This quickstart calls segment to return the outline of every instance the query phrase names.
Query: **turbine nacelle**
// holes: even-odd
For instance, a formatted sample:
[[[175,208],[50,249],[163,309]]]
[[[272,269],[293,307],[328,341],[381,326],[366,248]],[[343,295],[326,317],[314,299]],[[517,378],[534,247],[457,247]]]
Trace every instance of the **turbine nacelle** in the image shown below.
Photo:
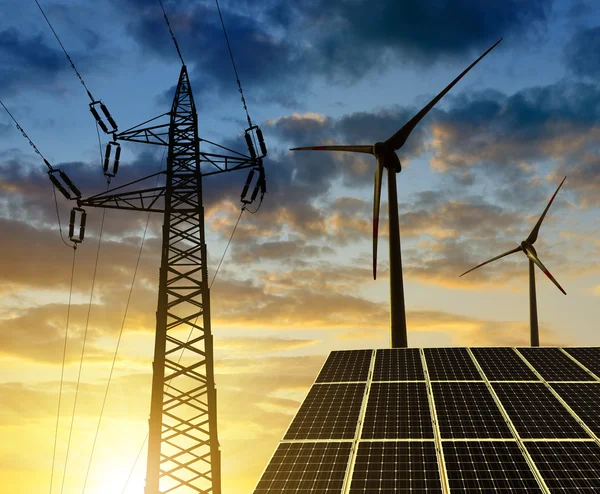
[[[373,147],[373,154],[377,159],[381,167],[396,171],[398,174],[401,170],[401,163],[394,149],[390,146],[388,142],[377,142]]]
[[[501,42],[502,38],[487,50],[448,85],[435,97],[396,132],[384,142],[378,142],[371,146],[367,145],[328,145],[291,148],[292,151],[297,150],[338,151],[355,152],[374,155],[377,160],[377,166],[374,183],[373,238],[373,276],[376,280],[377,245],[381,188],[383,169],[386,168],[397,173],[401,172],[401,163],[396,153],[405,143],[407,139],[416,126],[425,116],[454,85],[484,57]]]
[[[526,256],[531,259],[533,260],[533,257],[537,257],[537,253],[535,249],[531,243],[526,240],[521,242],[521,248]]]

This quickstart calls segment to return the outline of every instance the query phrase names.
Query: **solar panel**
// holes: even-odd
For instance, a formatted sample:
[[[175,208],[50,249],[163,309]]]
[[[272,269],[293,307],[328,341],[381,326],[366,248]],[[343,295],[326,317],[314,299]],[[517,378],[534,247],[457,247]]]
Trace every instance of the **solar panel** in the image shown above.
[[[256,487],[255,493],[341,494],[354,493],[395,494],[400,492],[431,493],[451,493],[600,492],[600,380],[597,376],[600,348],[560,349],[556,348],[450,348],[361,350],[333,352],[328,358]]]
[[[427,389],[425,382],[397,382],[395,383],[373,383],[370,389],[368,403],[362,429],[362,438],[367,439],[434,438],[428,400]]]
[[[590,438],[586,432],[576,420],[543,383],[493,383],[492,386],[518,432],[521,438]]]
[[[285,439],[353,439],[356,432],[358,418],[364,396],[365,384],[358,383],[356,384],[324,384],[316,385],[312,388],[285,435]]]
[[[317,382],[347,382],[366,381],[373,351],[369,350],[352,350],[350,351],[334,351],[327,360],[316,381]]]
[[[548,381],[589,381],[594,380],[594,378],[566,355],[559,348],[519,348],[518,350],[529,362],[544,379]]]
[[[398,381],[425,380],[419,349],[415,348],[405,349],[385,349],[377,350],[373,378],[374,381]]]
[[[577,348],[565,348],[564,350],[569,354],[575,358],[584,366],[598,377],[600,377],[600,348],[594,347],[581,347]]]
[[[484,382],[433,382],[432,386],[439,427],[442,438],[513,438],[512,434],[507,423]]]
[[[429,348],[424,349],[430,380],[483,380],[471,358],[466,348]]]
[[[551,492],[600,493],[600,446],[595,442],[540,442],[536,441],[525,443],[528,451],[546,484]]]
[[[449,485],[452,492],[471,492],[488,493],[492,492],[507,493],[529,493],[544,492],[540,487],[527,461],[516,442],[509,441],[455,442],[448,441],[443,443],[444,456]]]
[[[596,383],[583,384],[575,383],[553,383],[552,387],[561,397],[584,423],[591,429],[593,433],[600,437],[600,384]]]
[[[442,488],[435,446],[434,441],[418,442],[397,441],[399,442],[360,442],[358,449],[349,493],[377,493],[396,494],[402,492],[442,493]]]
[[[480,366],[484,372],[488,380],[493,381],[515,381],[540,380],[516,352],[512,348],[500,347],[498,348],[472,348],[471,350]]]
[[[264,494],[269,493],[340,493],[342,488],[352,445],[352,442],[305,442],[303,443],[281,443],[262,476],[254,492]]]

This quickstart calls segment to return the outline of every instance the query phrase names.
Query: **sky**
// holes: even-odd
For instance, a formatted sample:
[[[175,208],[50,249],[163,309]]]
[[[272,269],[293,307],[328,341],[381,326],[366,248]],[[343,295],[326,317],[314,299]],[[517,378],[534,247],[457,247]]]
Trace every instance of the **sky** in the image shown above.
[[[386,180],[382,196],[378,280],[372,280],[372,203],[375,160],[366,154],[290,152],[291,147],[324,144],[371,144],[388,138],[496,40],[504,38],[422,121],[398,154],[404,168],[397,178],[409,347],[528,345],[529,333],[528,270],[526,257],[519,252],[460,278],[462,272],[517,245],[526,238],[561,180],[567,177],[544,222],[535,245],[540,258],[569,295],[565,296],[538,270],[536,275],[541,345],[600,346],[600,314],[600,86],[600,12],[592,0],[541,0],[490,2],[475,0],[338,1],[318,0],[221,1],[221,7],[250,115],[262,128],[269,153],[265,161],[268,193],[257,214],[244,213],[210,294],[224,494],[250,494],[326,358],[331,350],[389,347],[389,296]],[[85,493],[121,492],[133,467],[125,493],[143,494],[146,452],[135,462],[147,431],[161,231],[161,215],[107,210],[100,244],[101,210],[88,208],[87,236],[76,252],[54,473],[52,467],[73,252],[61,242],[52,190],[44,165],[5,113],[0,116],[0,493],[48,492],[68,494],[81,492],[119,332],[123,331]],[[39,0],[94,97],[102,100],[123,130],[168,111],[181,66],[158,4],[148,0]],[[105,190],[95,123],[88,109],[89,99],[33,1],[0,0],[0,97],[48,161],[68,173],[86,197]],[[244,152],[246,119],[214,2],[165,0],[165,6],[191,77],[201,137]],[[246,171],[205,178],[203,194],[211,280],[240,212],[240,197]],[[113,187],[155,172],[161,167],[162,149],[124,142],[121,166]],[[72,205],[59,195],[58,208],[64,231]],[[66,453],[78,375],[80,380],[68,462]],[[81,353],[87,326],[86,346],[80,371]]]

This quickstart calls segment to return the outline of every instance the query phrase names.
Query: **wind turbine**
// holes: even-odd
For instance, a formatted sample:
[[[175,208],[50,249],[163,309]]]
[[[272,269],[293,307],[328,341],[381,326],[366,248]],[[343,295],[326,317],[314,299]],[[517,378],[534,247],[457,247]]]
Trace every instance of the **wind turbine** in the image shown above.
[[[442,91],[393,135],[384,142],[378,142],[373,145],[346,145],[316,146],[293,148],[289,150],[345,151],[370,154],[376,156],[377,164],[375,179],[373,219],[373,276],[376,280],[378,228],[383,169],[387,167],[388,175],[389,230],[390,272],[391,326],[391,348],[407,347],[407,336],[401,258],[396,179],[395,174],[401,172],[401,165],[398,157],[395,152],[402,147],[417,124],[452,87],[484,57],[501,42],[501,38],[468,67]]]
[[[566,295],[565,291],[541,262],[533,245],[537,239],[540,227],[549,208],[562,185],[567,178],[564,177],[542,214],[538,221],[527,238],[517,247],[511,250],[482,263],[460,275],[460,277],[480,267],[516,252],[521,251],[529,258],[529,282],[530,304],[530,334],[531,346],[539,346],[539,335],[537,313],[535,278],[534,264],[538,266],[542,271],[558,288],[562,293]]]

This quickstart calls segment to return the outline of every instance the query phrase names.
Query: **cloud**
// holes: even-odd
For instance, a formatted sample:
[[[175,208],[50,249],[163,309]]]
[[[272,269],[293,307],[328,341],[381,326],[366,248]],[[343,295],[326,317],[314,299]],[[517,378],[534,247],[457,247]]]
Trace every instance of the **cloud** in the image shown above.
[[[474,180],[491,182],[496,179],[513,184],[513,196],[526,203],[535,199],[523,185],[539,176],[540,167],[548,163],[558,168],[551,176],[553,181],[558,180],[558,175],[573,177],[568,189],[578,197],[579,204],[589,207],[598,205],[598,198],[592,192],[598,176],[597,143],[600,133],[598,125],[600,93],[596,85],[565,80],[546,86],[527,88],[510,95],[487,91],[449,97],[450,106],[446,111],[437,110],[431,128],[432,140],[430,144],[433,155],[430,162],[433,168],[461,181],[467,173],[467,184]],[[574,166],[581,161],[583,166]]]
[[[578,29],[564,49],[564,62],[568,69],[575,75],[581,77],[588,77],[597,79],[600,74],[600,64],[596,55],[600,49],[600,26],[596,26],[588,29]]]
[[[484,5],[476,0],[463,0],[457,4],[442,6],[435,1],[383,2],[376,5],[364,0],[347,3],[333,3],[322,0],[303,0],[293,4],[278,0],[261,4],[245,3],[244,8],[236,4],[236,10],[223,6],[222,13],[240,77],[256,101],[275,102],[289,108],[301,107],[297,98],[310,87],[307,81],[317,78],[338,84],[351,84],[363,78],[373,70],[398,62],[409,62],[425,67],[442,59],[470,56],[481,52],[502,36],[517,38],[534,34],[547,23],[551,0],[534,0],[526,4],[513,0],[497,6]],[[201,91],[214,87],[219,94],[235,96],[236,89],[232,67],[226,62],[229,57],[218,15],[213,5],[205,2],[185,3],[166,2],[165,6],[187,63],[194,65],[193,76],[202,76],[203,85],[194,84]],[[175,53],[159,7],[137,0],[119,2],[128,18],[127,30],[145,52],[165,60],[174,60]]]

